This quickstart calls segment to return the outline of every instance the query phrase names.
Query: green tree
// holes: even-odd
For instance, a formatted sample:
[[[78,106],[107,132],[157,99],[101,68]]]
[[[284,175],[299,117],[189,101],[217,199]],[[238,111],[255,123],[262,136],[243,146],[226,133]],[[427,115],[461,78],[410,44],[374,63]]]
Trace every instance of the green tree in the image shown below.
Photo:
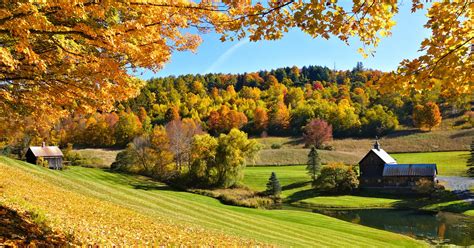
[[[317,178],[320,172],[321,168],[321,160],[319,155],[315,146],[311,146],[311,149],[308,155],[308,160],[306,169],[308,173],[311,177],[313,181],[314,182]]]
[[[357,174],[353,166],[348,166],[342,163],[331,163],[322,168],[319,176],[315,182],[314,187],[320,191],[330,193],[337,194],[341,194],[350,192],[357,187],[359,183],[357,178]]]
[[[272,172],[270,177],[266,185],[266,194],[270,196],[275,200],[280,199],[281,189],[282,191],[280,183],[277,177],[275,172]]]
[[[129,113],[125,112],[121,112],[119,115],[119,119],[115,127],[116,144],[121,145],[125,145],[129,142],[135,137],[141,134],[142,130],[142,124],[137,116],[132,112]]]
[[[227,134],[221,134],[218,139],[218,143],[216,156],[217,182],[216,186],[226,188],[233,186],[243,178],[243,171],[246,165],[246,159],[253,159],[260,148],[259,144],[254,139],[248,139],[247,134],[237,129],[233,129]]]

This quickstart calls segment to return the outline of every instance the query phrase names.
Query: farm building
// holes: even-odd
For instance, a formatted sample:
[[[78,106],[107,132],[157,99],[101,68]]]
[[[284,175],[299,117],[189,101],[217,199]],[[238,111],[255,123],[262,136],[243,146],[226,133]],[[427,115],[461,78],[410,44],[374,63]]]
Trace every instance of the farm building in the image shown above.
[[[426,179],[433,182],[436,182],[437,169],[436,164],[398,164],[395,159],[390,156],[387,152],[382,149],[377,139],[373,147],[362,159],[359,163],[360,173],[359,179],[360,183],[360,188],[376,188],[380,187],[393,188],[408,188],[412,187],[421,179]]]
[[[60,149],[56,146],[46,146],[44,142],[43,142],[42,146],[30,146],[26,154],[26,158],[27,162],[34,164],[37,164],[38,160],[40,157],[47,161],[50,169],[62,169],[63,167],[63,155]]]

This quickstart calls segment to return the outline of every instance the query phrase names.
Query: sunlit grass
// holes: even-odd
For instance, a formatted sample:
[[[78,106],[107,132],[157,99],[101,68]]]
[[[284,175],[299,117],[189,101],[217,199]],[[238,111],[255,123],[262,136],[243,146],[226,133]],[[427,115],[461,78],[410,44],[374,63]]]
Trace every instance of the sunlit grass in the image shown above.
[[[44,211],[52,226],[65,232],[72,232],[76,238],[84,243],[113,244],[136,244],[148,241],[148,245],[153,244],[170,244],[226,246],[251,246],[260,243],[275,244],[283,246],[331,246],[335,247],[352,246],[364,247],[368,244],[381,247],[394,246],[423,246],[424,244],[404,236],[353,224],[317,214],[290,210],[269,210],[251,209],[224,205],[212,198],[185,192],[174,191],[165,185],[146,180],[145,178],[107,172],[99,169],[75,167],[62,171],[54,171],[0,157],[0,184],[3,188],[2,203],[19,209],[30,207]]]

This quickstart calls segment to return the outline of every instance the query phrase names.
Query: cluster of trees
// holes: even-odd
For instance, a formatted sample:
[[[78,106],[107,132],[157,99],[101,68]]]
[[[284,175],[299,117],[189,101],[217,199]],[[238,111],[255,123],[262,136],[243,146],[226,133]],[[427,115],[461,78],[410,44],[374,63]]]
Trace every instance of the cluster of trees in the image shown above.
[[[310,151],[308,155],[308,160],[306,169],[312,180],[312,187],[321,192],[333,194],[349,193],[358,187],[359,183],[356,168],[353,166],[349,166],[339,162],[331,162],[324,166],[323,167],[321,163],[321,159],[315,146],[312,146]]]
[[[227,132],[234,127],[253,135],[267,133],[271,135],[301,135],[304,131],[303,127],[314,119],[322,120],[329,124],[335,137],[384,135],[396,129],[400,123],[408,125],[415,124],[418,128],[431,129],[439,125],[441,118],[440,106],[447,111],[464,111],[468,106],[468,100],[457,99],[455,103],[437,91],[414,91],[409,95],[393,92],[382,94],[378,91],[380,79],[385,74],[379,71],[364,69],[360,62],[352,71],[335,71],[321,66],[310,66],[301,68],[293,67],[280,68],[275,70],[241,74],[217,74],[173,76],[149,80],[139,96],[121,104],[124,108],[128,108],[137,113],[144,107],[153,125],[162,125],[177,117],[190,118],[199,121],[205,130],[214,135]]]
[[[247,134],[234,128],[227,134],[221,134],[217,137],[204,133],[199,125],[191,119],[178,120],[170,121],[166,126],[156,126],[149,132],[134,138],[124,151],[119,153],[116,160],[112,165],[113,169],[146,175],[167,182],[184,187],[191,187],[208,188],[212,187],[227,188],[236,185],[242,178],[247,159],[253,159],[261,146],[254,140],[248,139]]]

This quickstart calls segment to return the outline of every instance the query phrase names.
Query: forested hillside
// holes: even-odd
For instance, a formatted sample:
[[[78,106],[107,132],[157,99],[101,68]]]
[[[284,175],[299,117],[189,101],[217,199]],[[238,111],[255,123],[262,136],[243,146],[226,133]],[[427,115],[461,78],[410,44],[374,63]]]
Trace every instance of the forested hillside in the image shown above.
[[[322,119],[331,125],[334,137],[367,137],[382,136],[389,133],[403,125],[416,127],[427,130],[438,126],[443,116],[466,114],[457,125],[464,127],[472,127],[472,112],[467,112],[469,104],[469,95],[448,96],[436,90],[424,90],[414,91],[409,94],[394,92],[381,94],[378,89],[383,72],[363,68],[362,63],[358,63],[351,71],[336,71],[322,66],[294,67],[281,68],[274,70],[240,74],[217,74],[173,76],[149,80],[138,96],[130,100],[116,103],[115,111],[108,113],[82,114],[76,113],[63,120],[51,130],[31,129],[24,134],[23,142],[35,143],[35,138],[47,138],[48,143],[64,145],[68,143],[90,147],[124,146],[135,137],[150,130],[157,125],[165,125],[174,119],[185,119],[213,135],[229,132],[234,127],[256,136],[277,135],[277,136],[302,135],[303,127],[312,119]]]

